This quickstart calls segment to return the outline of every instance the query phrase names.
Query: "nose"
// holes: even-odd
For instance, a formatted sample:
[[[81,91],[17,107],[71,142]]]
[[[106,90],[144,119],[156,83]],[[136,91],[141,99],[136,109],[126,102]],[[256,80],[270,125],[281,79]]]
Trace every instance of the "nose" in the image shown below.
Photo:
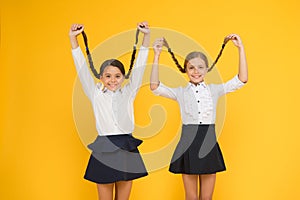
[[[200,71],[201,71],[199,67],[195,67],[194,69],[194,73],[200,73]]]
[[[115,76],[114,78],[113,76],[111,79],[112,82],[115,82],[116,80]]]

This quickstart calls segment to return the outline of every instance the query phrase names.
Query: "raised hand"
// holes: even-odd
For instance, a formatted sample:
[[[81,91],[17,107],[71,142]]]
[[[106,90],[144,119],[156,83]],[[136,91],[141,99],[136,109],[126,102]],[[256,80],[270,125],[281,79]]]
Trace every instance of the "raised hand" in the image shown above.
[[[69,36],[76,36],[80,34],[84,29],[84,26],[81,24],[72,24],[72,25],[69,32]]]
[[[84,26],[81,24],[72,24],[71,29],[70,27],[69,35],[72,48],[73,49],[77,48],[79,45],[78,46],[77,35],[79,35],[84,30]]]
[[[145,34],[149,34],[150,33],[150,29],[147,21],[143,21],[145,22],[141,22],[137,24],[137,28],[143,33]]]
[[[154,54],[156,55],[160,55],[161,52],[163,47],[164,42],[164,38],[158,38],[154,41],[153,46]]]
[[[248,81],[248,68],[246,58],[246,56],[243,44],[241,39],[239,35],[235,34],[229,34],[229,35],[225,37],[224,42],[225,43],[231,40],[236,47],[238,47],[239,51],[239,69],[238,76],[241,81],[245,83]]]
[[[239,35],[235,34],[230,34],[226,36],[224,40],[224,43],[226,43],[230,40],[232,41],[234,45],[240,48],[241,47],[243,47],[243,44],[241,39]]]

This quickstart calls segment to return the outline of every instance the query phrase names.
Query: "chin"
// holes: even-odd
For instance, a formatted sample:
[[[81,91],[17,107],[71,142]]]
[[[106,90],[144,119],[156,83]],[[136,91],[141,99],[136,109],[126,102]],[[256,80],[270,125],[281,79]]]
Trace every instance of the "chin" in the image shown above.
[[[109,90],[113,91],[117,91],[120,87],[115,87],[111,88],[113,87],[108,87]]]

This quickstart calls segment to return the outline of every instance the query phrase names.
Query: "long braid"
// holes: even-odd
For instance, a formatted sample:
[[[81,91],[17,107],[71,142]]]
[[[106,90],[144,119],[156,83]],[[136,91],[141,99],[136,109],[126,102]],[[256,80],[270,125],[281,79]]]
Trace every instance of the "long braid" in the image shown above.
[[[94,66],[92,58],[90,52],[89,53],[88,42],[87,37],[84,31],[82,31],[82,35],[84,40],[84,43],[86,48],[86,52],[88,59],[91,70],[96,78],[99,79],[100,79],[100,73],[98,73]],[[125,76],[126,79],[128,79],[131,73],[134,63],[136,52],[136,48],[138,41],[139,29],[137,29],[136,32],[135,43],[133,47],[133,50],[131,58],[130,65],[128,72]],[[143,28],[142,25],[141,28]]]
[[[184,73],[186,72],[185,68],[182,67],[179,63],[174,54],[169,46],[169,45],[166,40],[167,39],[163,38],[164,42],[163,40],[164,44],[163,45],[167,47],[168,51],[171,55],[171,56],[177,67],[180,71],[180,72]]]
[[[136,47],[138,42],[138,38],[140,30],[138,28],[136,31],[135,39],[135,43],[133,47],[133,51],[131,57],[130,66],[128,72],[125,76],[125,77],[127,80],[130,76],[134,63],[136,52]],[[142,26],[141,26],[142,28],[144,27]]]
[[[228,39],[224,39],[224,41],[222,45],[221,49],[217,57],[211,66],[208,70],[209,73],[214,67],[218,61],[221,56],[226,44],[229,40]]]
[[[91,70],[96,78],[99,79],[100,79],[100,75],[95,68],[93,62],[90,52],[89,53],[88,42],[87,37],[84,31],[82,31],[82,35],[84,40],[84,43],[86,48],[86,52]]]
[[[168,48],[168,52],[171,54],[172,58],[174,61],[179,70],[183,73],[187,72],[186,71],[185,68],[184,68],[180,65],[178,61],[175,57],[174,53],[172,52],[170,47],[165,38],[164,39],[164,44],[162,44]],[[223,42],[222,47],[217,57],[210,68],[209,67],[208,72],[210,72],[214,67],[218,61],[221,56],[223,51],[225,47],[225,46],[229,40],[225,38]]]

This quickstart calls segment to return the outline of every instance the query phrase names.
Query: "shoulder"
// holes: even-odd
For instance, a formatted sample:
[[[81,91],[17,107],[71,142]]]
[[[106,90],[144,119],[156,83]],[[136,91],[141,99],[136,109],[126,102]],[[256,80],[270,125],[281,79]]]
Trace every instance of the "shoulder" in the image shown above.
[[[222,83],[218,84],[212,83],[213,84],[209,84],[207,85],[210,92],[210,93],[215,94],[217,94],[224,90],[224,84]]]
[[[96,90],[99,92],[103,92],[104,91],[104,87],[102,83],[98,82],[97,84],[96,82],[95,89]]]
[[[185,86],[171,87],[166,85],[161,82],[160,82],[158,87],[167,89],[179,92],[181,92],[189,90],[191,87],[189,85]]]

